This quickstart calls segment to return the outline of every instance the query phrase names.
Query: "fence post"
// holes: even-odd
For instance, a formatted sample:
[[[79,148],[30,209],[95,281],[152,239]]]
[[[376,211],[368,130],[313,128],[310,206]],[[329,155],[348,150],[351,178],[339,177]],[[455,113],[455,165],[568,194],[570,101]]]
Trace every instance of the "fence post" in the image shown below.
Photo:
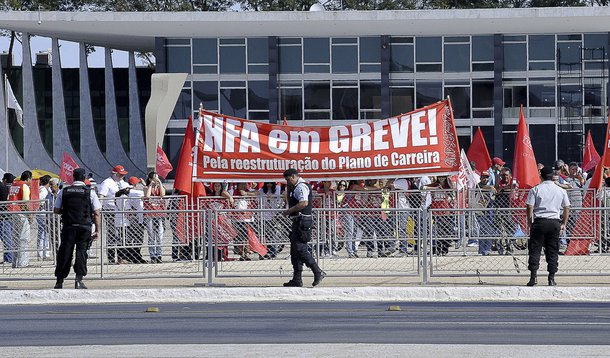
[[[103,279],[104,277],[104,260],[105,254],[108,250],[104,250],[104,241],[107,235],[105,235],[104,226],[104,221],[105,215],[103,210],[100,210],[100,219],[99,238],[99,244],[100,250],[99,254],[100,258],[100,278]]]
[[[420,234],[420,242],[423,238],[423,253],[422,262],[423,270],[422,281],[422,285],[428,285],[428,241],[429,237],[428,233],[427,216],[427,210],[420,208],[418,215],[419,215],[420,229],[421,227]]]

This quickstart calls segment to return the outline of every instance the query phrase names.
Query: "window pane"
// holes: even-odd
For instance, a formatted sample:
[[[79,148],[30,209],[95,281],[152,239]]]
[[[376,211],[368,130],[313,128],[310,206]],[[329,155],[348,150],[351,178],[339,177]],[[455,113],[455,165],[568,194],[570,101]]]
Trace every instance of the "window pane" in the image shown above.
[[[527,103],[527,86],[516,86],[504,88],[504,108],[517,108],[524,104],[524,107]]]
[[[416,102],[416,106],[420,107],[432,104],[442,99],[442,87],[440,82],[417,82]]]
[[[191,73],[191,52],[189,47],[167,47],[167,72],[170,73],[183,73],[181,72]]]
[[[525,71],[527,67],[526,54],[526,47],[525,43],[504,43],[504,71]]]
[[[555,107],[555,85],[529,84],[529,107]]]
[[[304,91],[305,109],[330,109],[330,81],[324,81],[320,82],[304,82]]]
[[[494,87],[493,85],[493,81],[489,81],[481,82],[477,81],[472,83],[472,88],[473,108],[486,108],[493,107],[493,91]]]
[[[381,56],[381,37],[360,37],[360,63],[381,63],[380,55]]]
[[[280,74],[299,74],[302,72],[301,57],[301,46],[278,46],[279,56],[279,70]]]
[[[377,82],[372,82],[364,81],[360,83],[360,109],[381,109],[381,84]]]
[[[493,36],[472,36],[472,61],[494,61],[494,49]]]
[[[248,52],[248,64],[255,64],[259,63],[266,64],[268,63],[268,55],[269,51],[268,46],[268,38],[248,38],[248,46],[247,50]]]
[[[602,89],[601,85],[598,85],[592,84],[590,85],[585,85],[584,89],[585,93],[585,105],[596,106],[601,106],[602,104]]]
[[[246,69],[245,46],[237,46],[235,47],[220,47],[220,74],[235,73],[245,73]]]
[[[180,94],[176,103],[174,110],[172,114],[171,119],[187,119],[190,114],[192,109],[191,102],[191,89],[183,89]]]
[[[442,39],[439,37],[417,37],[416,40],[416,62],[442,62]]]
[[[301,88],[281,88],[280,91],[281,117],[283,118],[286,117],[287,120],[302,120],[302,92]]]
[[[203,104],[203,108],[207,110],[218,110],[218,83],[215,81],[197,81],[193,83],[193,95],[195,103],[195,107],[198,107],[200,103]]]
[[[333,98],[333,119],[337,120],[358,119],[358,88],[333,88],[332,92]]]
[[[580,70],[581,52],[580,43],[559,43],[557,44],[559,59],[559,70],[564,71],[576,70]]]
[[[242,118],[246,117],[246,89],[220,89],[220,112],[223,114]]]
[[[472,70],[475,71],[493,71],[494,69],[494,64],[492,63],[473,63],[472,66]]]
[[[269,110],[269,81],[248,81],[248,104],[249,110]]]
[[[330,55],[329,38],[303,38],[304,54],[304,63],[330,63]]]
[[[454,45],[445,45],[445,49],[444,72],[470,72],[470,50],[468,44],[456,44]]]
[[[332,51],[332,73],[358,73],[358,57],[357,46],[333,46]]]
[[[554,60],[555,56],[555,37],[552,35],[541,35],[539,36],[529,36],[529,60]]]
[[[217,39],[193,39],[193,64],[217,64]]]
[[[584,41],[585,53],[584,55],[586,60],[599,60],[607,57],[608,43],[608,38],[607,34],[585,34]]]
[[[529,65],[529,70],[554,70],[555,68],[555,62],[553,61],[548,61],[544,62],[530,62]]]
[[[450,96],[453,110],[455,118],[462,119],[470,118],[470,87],[445,87],[445,95]]]
[[[413,72],[414,68],[414,53],[413,46],[405,45],[392,45],[391,48],[390,72]]]
[[[414,88],[390,88],[391,116],[394,116],[412,111],[414,108]]]

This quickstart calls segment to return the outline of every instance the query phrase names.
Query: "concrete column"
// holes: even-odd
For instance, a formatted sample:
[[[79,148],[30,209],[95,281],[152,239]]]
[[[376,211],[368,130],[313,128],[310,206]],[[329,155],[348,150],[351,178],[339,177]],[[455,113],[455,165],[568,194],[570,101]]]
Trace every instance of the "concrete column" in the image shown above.
[[[141,171],[146,171],[146,149],[144,137],[144,130],[142,126],[142,121],[141,112],[135,62],[135,57],[133,52],[129,52],[129,65],[128,69],[129,83],[129,128],[130,144],[129,157],[136,167]]]
[[[0,159],[1,167],[4,171],[12,173],[17,176],[19,175],[25,170],[29,169],[17,150],[8,129],[8,119],[6,116],[6,111],[3,107],[0,111],[0,133],[4,133],[0,137],[2,139],[2,143],[0,146],[0,153],[2,153]],[[4,81],[4,73],[0,65],[0,103],[5,104],[6,102],[5,95],[6,91]]]
[[[491,153],[492,157],[496,155],[502,157],[504,148],[503,143],[503,99],[502,78],[503,66],[504,62],[503,53],[502,34],[494,34],[494,85],[493,94],[494,118],[493,141],[493,153]],[[502,158],[505,160],[508,158]]]

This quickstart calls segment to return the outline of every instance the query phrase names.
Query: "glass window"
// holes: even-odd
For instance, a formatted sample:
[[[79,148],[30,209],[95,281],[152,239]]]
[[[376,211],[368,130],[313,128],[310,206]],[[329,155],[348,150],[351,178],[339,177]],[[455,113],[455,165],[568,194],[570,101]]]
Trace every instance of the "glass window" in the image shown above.
[[[419,62],[442,62],[442,37],[416,37],[416,60],[419,64]]]
[[[598,84],[590,84],[584,86],[585,95],[584,97],[585,105],[592,106],[602,106],[602,86]]]
[[[301,46],[278,46],[279,58],[279,70],[280,74],[302,74],[302,59]]]
[[[536,161],[540,163],[553,163],[556,159],[555,153],[556,143],[556,135],[548,135],[555,132],[557,127],[553,124],[547,124],[543,125],[537,124],[533,124],[528,127],[532,147],[536,157]]]
[[[191,73],[191,51],[190,47],[167,47],[167,73]]]
[[[220,73],[223,74],[237,73],[238,74],[246,73],[246,65],[245,46],[220,46]]]
[[[582,94],[580,85],[562,85],[558,87],[560,92],[559,103],[560,106],[570,108],[566,115],[573,116],[580,115],[580,108],[582,105]],[[531,92],[531,85],[530,90]]]
[[[472,86],[472,92],[473,108],[488,108],[493,107],[493,98],[494,86],[493,81],[473,81]]]
[[[248,81],[248,104],[249,110],[269,110],[269,81]]]
[[[184,88],[181,92],[176,103],[174,110],[172,114],[171,119],[178,119],[180,120],[187,119],[189,115],[191,115],[192,108],[191,89],[189,88]]]
[[[494,61],[494,40],[493,36],[472,36],[472,61]]]
[[[504,71],[525,71],[527,67],[526,50],[526,43],[504,43],[503,47],[504,59]]]
[[[204,109],[214,111],[218,111],[218,82],[214,81],[193,81],[193,96],[195,103],[195,108],[202,104]]]
[[[555,62],[553,61],[545,61],[541,62],[530,62],[529,65],[529,70],[554,70],[555,68]]]
[[[242,118],[246,117],[246,89],[233,89],[221,88],[220,93],[220,113],[227,115]]]
[[[444,72],[470,72],[470,49],[468,44],[445,44],[444,63]]]
[[[193,39],[193,64],[217,64],[218,60],[217,55],[217,39],[213,38],[209,39]]]
[[[390,72],[414,72],[414,49],[412,45],[400,45],[392,44],[390,48],[391,52],[390,65]]]
[[[530,35],[529,38],[529,60],[555,60],[555,39],[554,35]]]
[[[558,43],[557,46],[559,67],[559,70],[564,71],[569,71],[580,70],[581,60],[581,43],[569,43]]]
[[[360,84],[360,109],[381,109],[381,85],[379,82],[367,81],[362,81]]]
[[[416,86],[416,106],[421,107],[432,104],[442,99],[442,86],[440,82],[417,81]]]
[[[381,63],[381,37],[360,37],[360,63]]]
[[[329,110],[330,108],[330,81],[318,81],[314,82],[304,82],[304,93],[305,109],[320,109],[320,110],[324,109]]]
[[[414,89],[410,88],[390,87],[390,94],[391,116],[394,116],[412,111],[414,108]]]
[[[284,117],[288,120],[302,120],[302,88],[280,88],[280,107],[281,117],[284,118]]]
[[[269,51],[268,40],[267,38],[248,38],[248,46],[247,50],[248,54],[248,64],[268,64],[268,55]]]
[[[585,52],[584,54],[585,60],[598,60],[602,59],[607,58],[608,38],[607,34],[584,34],[584,42]]]
[[[304,59],[304,63],[330,63],[330,55],[329,38],[304,38],[303,41],[304,54],[303,52]]]
[[[529,84],[529,107],[555,107],[555,85],[535,84]]]
[[[332,50],[332,73],[358,73],[358,50],[357,46],[353,45],[333,45]]]
[[[332,98],[333,102],[332,107],[333,112],[332,114],[334,120],[349,120],[358,119],[358,88],[332,88]]]
[[[470,87],[445,87],[445,95],[450,96],[451,100],[452,107],[454,114],[454,118],[461,119],[465,119],[470,118]]]
[[[507,87],[503,89],[504,97],[504,108],[518,108],[522,105],[526,106],[527,102],[527,86],[513,86],[511,87]]]

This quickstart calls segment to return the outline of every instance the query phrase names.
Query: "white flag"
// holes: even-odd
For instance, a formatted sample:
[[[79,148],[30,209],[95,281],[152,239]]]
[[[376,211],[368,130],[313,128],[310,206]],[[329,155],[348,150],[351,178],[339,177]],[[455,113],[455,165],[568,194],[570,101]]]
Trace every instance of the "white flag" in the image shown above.
[[[24,128],[23,116],[23,111],[16,98],[13,92],[10,84],[8,80],[6,80],[5,83],[7,90],[7,107],[15,110],[18,124],[23,128]]]
[[[465,187],[474,188],[478,184],[471,168],[467,157],[463,149],[461,151],[460,163],[460,167],[458,175],[458,191]]]

